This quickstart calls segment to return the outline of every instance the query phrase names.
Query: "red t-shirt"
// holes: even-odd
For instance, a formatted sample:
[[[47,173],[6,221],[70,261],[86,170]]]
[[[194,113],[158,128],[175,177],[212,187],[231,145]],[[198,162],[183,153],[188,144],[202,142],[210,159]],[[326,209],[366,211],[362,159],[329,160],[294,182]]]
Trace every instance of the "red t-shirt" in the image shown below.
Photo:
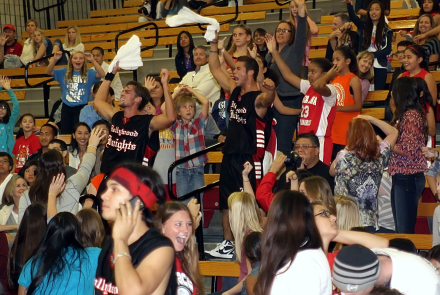
[[[5,45],[5,50],[6,48],[4,55],[12,54],[13,55],[21,56],[23,48],[23,46],[18,42],[16,41],[10,46]]]
[[[27,138],[24,137],[26,136],[22,136],[16,140],[12,153],[16,156],[16,172],[17,174],[20,170],[25,164],[28,158],[33,154],[38,152],[38,151],[41,147],[39,140],[39,138],[33,133]]]
[[[181,263],[179,258],[176,256],[175,260],[176,268],[176,274],[178,287],[177,288],[177,293],[175,294],[190,295],[196,295],[197,291],[197,287],[195,286],[191,280],[184,271]]]

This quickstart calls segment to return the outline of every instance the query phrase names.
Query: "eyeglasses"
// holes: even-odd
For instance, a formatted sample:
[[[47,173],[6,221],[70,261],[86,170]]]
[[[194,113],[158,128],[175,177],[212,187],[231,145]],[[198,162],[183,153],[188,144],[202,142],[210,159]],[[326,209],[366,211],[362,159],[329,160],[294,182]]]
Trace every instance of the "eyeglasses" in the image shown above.
[[[284,32],[282,33],[287,33],[291,32],[291,30],[285,29],[277,29],[276,32],[279,33]]]
[[[318,216],[330,218],[330,216],[333,214],[329,211],[327,210],[323,210],[321,211],[317,214],[313,216],[317,217]]]
[[[295,145],[294,148],[295,151],[301,149],[305,150],[311,148],[316,148],[316,146],[306,145]]]
[[[0,163],[3,164],[9,164],[9,161],[7,160],[0,160]]]

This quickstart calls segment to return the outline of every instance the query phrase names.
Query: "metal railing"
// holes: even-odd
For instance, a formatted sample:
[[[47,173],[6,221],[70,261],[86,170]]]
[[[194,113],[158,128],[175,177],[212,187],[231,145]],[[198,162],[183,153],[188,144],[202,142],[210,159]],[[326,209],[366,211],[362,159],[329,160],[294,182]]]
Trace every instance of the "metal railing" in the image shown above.
[[[152,26],[155,30],[155,43],[152,45],[147,46],[143,48],[141,48],[141,52],[147,50],[154,48],[158,45],[159,35],[159,29],[156,23],[152,22],[148,22],[148,23],[137,26],[133,28],[122,31],[117,34],[115,38],[115,49],[116,53],[118,52],[119,48],[119,37],[124,34],[141,29],[148,26]],[[137,70],[133,70],[133,80],[137,82]]]
[[[36,0],[32,0],[32,6],[35,12],[40,12],[45,11],[46,13],[46,18],[47,28],[45,29],[51,29],[50,14],[49,10],[53,8],[57,7],[58,11],[58,20],[64,20],[65,17],[63,8],[61,9],[67,1],[68,0],[57,0],[57,3],[52,5],[47,6],[42,8],[36,8],[35,1]],[[28,5],[27,7],[29,14],[29,19],[30,17],[30,10]],[[29,0],[27,2],[23,2],[29,5]],[[26,11],[25,13],[25,20],[26,18]]]
[[[31,85],[29,82],[29,69],[30,65],[43,61],[50,58],[54,56],[54,52],[53,54],[39,58],[30,62],[25,65],[25,83],[28,87],[33,88],[38,87],[42,85],[43,87],[44,109],[45,117],[49,117],[49,110],[50,90],[50,86],[47,84],[53,81],[54,81],[53,77],[49,77],[46,74],[32,75],[32,78],[47,77],[49,78],[48,79],[38,83]],[[70,52],[63,50],[63,54],[68,54],[69,58],[70,56]]]
[[[233,22],[234,21],[238,18],[239,10],[238,1],[236,0],[234,0],[235,4],[235,13],[234,17],[230,19],[219,23],[219,25],[221,25]],[[201,11],[205,8],[221,3],[224,0],[218,0],[220,1],[213,2],[209,4],[199,7],[198,12],[201,16]],[[202,30],[206,30],[206,28],[203,28],[200,23],[198,23],[198,27]]]
[[[172,178],[173,171],[177,166],[188,161],[192,159],[203,155],[211,151],[216,151],[220,148],[223,147],[224,143],[217,143],[203,150],[178,160],[177,160],[171,164],[168,170],[168,191],[170,198],[174,200],[183,201],[195,196],[199,204],[203,204],[201,198],[201,194],[206,191],[219,185],[219,181],[216,181],[202,187],[186,194],[183,196],[178,197],[174,194],[173,187],[173,176]],[[196,237],[200,260],[204,260],[205,258],[204,248],[203,229],[203,221],[199,226],[196,231]],[[203,214],[203,207],[200,208]]]

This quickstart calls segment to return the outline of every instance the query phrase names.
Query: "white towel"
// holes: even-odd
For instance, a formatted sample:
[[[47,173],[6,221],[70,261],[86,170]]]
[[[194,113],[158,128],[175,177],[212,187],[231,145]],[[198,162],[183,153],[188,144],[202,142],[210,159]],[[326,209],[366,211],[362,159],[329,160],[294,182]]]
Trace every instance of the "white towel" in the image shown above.
[[[220,32],[220,26],[217,20],[212,18],[200,16],[200,15],[195,13],[186,7],[184,7],[177,13],[179,14],[166,18],[166,24],[172,27],[176,27],[184,24],[193,23],[201,23],[206,24],[204,23],[210,24],[207,26],[207,30],[204,36],[207,42],[212,42],[215,38],[215,31]]]
[[[111,73],[118,60],[119,62],[119,67],[125,70],[135,70],[143,66],[143,63],[140,54],[140,49],[141,43],[138,36],[133,35],[126,44],[121,47],[118,51],[117,54],[109,66],[108,72]]]

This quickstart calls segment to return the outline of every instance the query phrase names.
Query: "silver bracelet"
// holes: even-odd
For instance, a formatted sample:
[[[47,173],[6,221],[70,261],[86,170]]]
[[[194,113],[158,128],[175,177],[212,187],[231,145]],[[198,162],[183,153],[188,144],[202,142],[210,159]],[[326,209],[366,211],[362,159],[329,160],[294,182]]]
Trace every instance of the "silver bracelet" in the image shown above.
[[[129,257],[131,260],[131,255],[129,253],[125,252],[120,252],[122,253],[117,253],[119,254],[115,255],[114,259],[113,264],[115,264],[118,258],[122,257],[126,256],[124,257]]]
[[[88,145],[87,148],[89,147],[93,147],[93,148],[97,149],[97,146],[92,145]]]

